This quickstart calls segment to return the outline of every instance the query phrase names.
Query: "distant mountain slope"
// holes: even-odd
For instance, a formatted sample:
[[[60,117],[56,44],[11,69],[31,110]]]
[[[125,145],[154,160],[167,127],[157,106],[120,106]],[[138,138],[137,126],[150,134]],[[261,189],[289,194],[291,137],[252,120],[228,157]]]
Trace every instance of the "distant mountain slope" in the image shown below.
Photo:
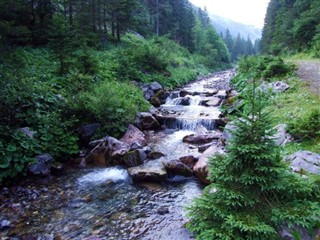
[[[233,37],[237,37],[237,36],[239,32],[241,36],[246,39],[248,35],[253,42],[258,38],[261,38],[262,32],[262,30],[256,27],[251,25],[247,25],[233,21],[234,20],[227,19],[216,15],[212,15],[210,14],[209,16],[212,21],[213,25],[218,33],[220,34],[221,32],[225,35],[226,29],[229,29],[230,33]]]

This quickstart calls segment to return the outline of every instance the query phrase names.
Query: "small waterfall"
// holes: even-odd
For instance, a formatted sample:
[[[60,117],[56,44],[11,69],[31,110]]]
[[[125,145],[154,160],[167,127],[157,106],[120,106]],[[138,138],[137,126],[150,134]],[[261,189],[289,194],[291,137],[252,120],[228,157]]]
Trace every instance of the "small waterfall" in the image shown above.
[[[130,182],[130,178],[127,172],[127,170],[118,168],[116,167],[111,167],[113,168],[109,168],[98,170],[96,170],[86,175],[85,175],[78,179],[78,183],[81,185],[92,184],[100,184],[105,182],[109,180],[111,180],[114,182]]]
[[[204,127],[205,128],[209,131],[217,129],[216,128],[216,124],[214,119],[196,119],[178,118],[167,118],[164,123],[165,125],[168,129],[172,129],[187,130],[194,131],[200,126]]]
[[[199,106],[202,99],[202,97],[198,95],[193,96],[191,95],[187,95],[184,97],[180,97],[176,96],[176,94],[173,95],[174,96],[172,99],[172,94],[167,98],[165,105],[170,106],[175,106],[179,105],[186,106]]]

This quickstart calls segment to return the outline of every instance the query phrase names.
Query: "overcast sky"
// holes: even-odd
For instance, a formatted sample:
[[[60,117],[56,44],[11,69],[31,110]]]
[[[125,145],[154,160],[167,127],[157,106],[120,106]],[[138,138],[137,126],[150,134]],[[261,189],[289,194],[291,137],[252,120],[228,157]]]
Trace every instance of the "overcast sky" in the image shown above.
[[[239,22],[250,25],[253,25],[257,27],[262,28],[264,23],[264,19],[266,12],[267,7],[270,0],[188,0],[192,3],[197,6],[203,8],[205,5],[208,11],[208,12],[217,15]]]

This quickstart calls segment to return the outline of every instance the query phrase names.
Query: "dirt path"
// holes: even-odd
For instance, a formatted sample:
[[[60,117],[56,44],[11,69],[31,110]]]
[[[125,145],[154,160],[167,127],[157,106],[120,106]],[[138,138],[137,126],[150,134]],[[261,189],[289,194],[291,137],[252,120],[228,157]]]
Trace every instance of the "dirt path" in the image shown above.
[[[310,87],[311,91],[315,94],[320,94],[320,60],[298,60],[294,62],[297,66],[298,70],[297,73],[300,78],[304,81],[307,82]]]

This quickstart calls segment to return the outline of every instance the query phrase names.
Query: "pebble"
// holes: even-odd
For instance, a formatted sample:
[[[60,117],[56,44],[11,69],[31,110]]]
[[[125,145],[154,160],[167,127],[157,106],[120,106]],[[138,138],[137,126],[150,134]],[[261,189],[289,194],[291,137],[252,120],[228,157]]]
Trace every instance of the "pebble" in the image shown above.
[[[0,229],[8,228],[11,227],[11,222],[8,220],[5,219],[1,221],[0,224]]]

